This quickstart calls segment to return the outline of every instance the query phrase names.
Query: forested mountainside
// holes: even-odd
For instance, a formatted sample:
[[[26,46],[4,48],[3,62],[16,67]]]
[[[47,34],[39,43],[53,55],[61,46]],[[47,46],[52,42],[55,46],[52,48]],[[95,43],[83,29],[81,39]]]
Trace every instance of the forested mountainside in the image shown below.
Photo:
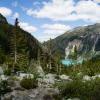
[[[53,55],[57,55],[59,53],[63,58],[65,54],[65,48],[67,48],[71,45],[75,45],[79,48],[77,48],[78,50],[78,54],[83,55],[81,54],[85,55],[83,54],[89,54],[87,55],[94,53],[95,51],[95,55],[99,55],[98,54],[100,50],[100,25],[98,22],[97,24],[86,26],[74,28],[75,29],[66,32],[62,35],[57,37],[58,38],[53,39],[50,41],[45,42],[44,45],[47,46],[51,41],[51,50]]]
[[[32,59],[37,59],[38,52],[38,48],[41,52],[42,50],[41,43],[34,37],[29,33],[21,29],[19,25],[17,29],[16,28],[16,27],[12,25],[10,25],[7,21],[5,17],[0,14],[0,63],[4,63],[5,61],[5,63],[9,62],[13,62],[14,60],[14,53],[16,53],[17,58],[18,61],[21,61],[23,58],[24,62],[26,59],[26,61]],[[16,48],[16,52],[15,51]]]

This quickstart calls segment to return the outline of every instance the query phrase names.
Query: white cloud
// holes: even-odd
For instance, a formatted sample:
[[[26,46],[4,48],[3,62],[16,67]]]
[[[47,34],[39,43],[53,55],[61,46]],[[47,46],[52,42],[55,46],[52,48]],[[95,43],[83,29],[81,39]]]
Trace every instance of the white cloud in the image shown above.
[[[38,39],[41,43],[42,42],[50,40],[50,38],[53,39],[56,37],[53,35],[46,35],[44,36],[39,36]]]
[[[69,26],[67,26],[63,24],[45,24],[41,27],[49,30],[56,30],[65,31],[71,29],[71,27]]]
[[[76,0],[50,0],[53,2],[45,2],[43,3],[43,7],[41,9],[37,9],[31,8],[26,10],[27,15],[34,17],[41,18],[48,18],[54,21],[76,21],[80,20],[88,22],[97,23],[95,22],[100,22],[100,5],[97,3],[100,3],[100,0],[78,0],[77,4],[75,1]],[[72,27],[63,25],[55,24],[51,25],[47,24],[45,24],[41,27],[44,29],[43,34],[43,36],[39,36],[39,40],[43,41],[46,40],[51,39],[49,38],[54,38],[62,34],[66,31]]]
[[[100,3],[100,0],[93,0],[94,2],[99,3]]]
[[[27,24],[29,23],[22,22],[19,24],[22,29],[31,33],[33,33],[37,31],[37,28],[34,26]]]
[[[31,16],[33,16],[39,18],[47,18],[58,21],[60,20],[61,21],[73,21],[80,20],[80,19],[85,21],[89,21],[96,22],[100,21],[100,5],[97,4],[100,0],[93,0],[95,1],[89,0],[79,0],[77,4],[76,2],[76,5],[74,0],[52,0],[52,2],[47,2],[47,3],[45,2],[43,7],[40,9],[35,9],[35,10],[31,8],[27,10],[27,14]]]
[[[37,1],[33,3],[33,6],[41,5],[39,4],[41,3]]]
[[[34,13],[33,9],[28,9],[27,12],[28,15],[32,16]]]
[[[18,3],[19,2],[16,1],[12,2],[12,6],[15,7],[19,6],[18,5]]]
[[[20,8],[24,11],[27,11],[28,9],[28,8],[21,5],[20,4]]]
[[[76,17],[78,19],[87,20],[85,21],[89,20],[88,21],[96,22],[100,21],[100,6],[97,4],[89,0],[90,1],[80,1],[77,5],[75,9],[77,14]]]
[[[17,12],[15,12],[13,16],[14,19],[19,18],[19,13]]]
[[[12,12],[12,10],[8,8],[4,7],[0,7],[0,13],[5,16],[11,16]]]
[[[53,39],[67,31],[71,29],[71,27],[67,25],[59,24],[45,24],[41,27],[44,29],[43,36],[40,37],[41,42],[42,41],[46,40],[45,41],[50,39],[51,37]]]
[[[55,20],[65,20],[70,13],[71,15],[71,13],[73,10],[74,9],[73,4],[74,4],[73,0],[53,0],[52,2],[44,3],[44,4],[43,8],[38,11],[39,10],[33,10],[31,9],[27,10],[27,14],[33,16],[35,16],[39,18],[49,18]]]

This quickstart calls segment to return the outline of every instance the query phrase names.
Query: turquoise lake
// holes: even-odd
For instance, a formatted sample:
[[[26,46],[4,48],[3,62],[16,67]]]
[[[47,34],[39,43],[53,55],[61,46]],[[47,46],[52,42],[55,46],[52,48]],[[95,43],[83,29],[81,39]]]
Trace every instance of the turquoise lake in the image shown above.
[[[82,59],[75,61],[71,59],[65,59],[61,61],[63,65],[69,66],[72,65],[77,64],[81,64],[83,61],[83,59]]]

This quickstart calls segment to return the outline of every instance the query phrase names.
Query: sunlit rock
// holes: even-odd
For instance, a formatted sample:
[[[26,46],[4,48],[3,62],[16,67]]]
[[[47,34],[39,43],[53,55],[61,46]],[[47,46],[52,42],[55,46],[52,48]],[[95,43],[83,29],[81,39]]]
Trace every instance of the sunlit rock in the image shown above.
[[[60,75],[59,78],[62,80],[71,80],[69,76],[62,74],[64,75]]]
[[[78,98],[68,98],[70,99],[66,99],[69,100],[81,100]]]
[[[21,80],[24,78],[34,78],[34,75],[32,74],[30,74],[22,72],[17,72],[18,79]]]
[[[36,67],[36,71],[39,76],[42,77],[45,75],[45,74],[41,66],[40,65]]]
[[[91,81],[91,77],[87,75],[83,76],[83,81]]]
[[[92,76],[92,79],[100,78],[100,74],[96,74],[98,75]]]
[[[54,74],[48,73],[50,74],[46,74],[43,78],[38,78],[38,85],[44,87],[52,87],[55,82],[55,80],[56,74]]]
[[[8,78],[8,77],[4,75],[0,75],[0,79],[3,80],[7,80]]]

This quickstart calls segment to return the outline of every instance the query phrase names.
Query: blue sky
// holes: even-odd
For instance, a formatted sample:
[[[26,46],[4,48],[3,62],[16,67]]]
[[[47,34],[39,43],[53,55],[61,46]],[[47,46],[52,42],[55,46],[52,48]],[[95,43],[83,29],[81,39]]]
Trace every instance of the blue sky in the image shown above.
[[[40,41],[42,42],[47,40],[51,38],[54,38],[75,27],[81,26],[85,26],[90,24],[99,23],[100,21],[100,0],[0,0],[0,13],[2,13],[7,19],[9,23],[14,24],[14,21],[16,17],[19,18],[20,26],[20,27],[29,32],[34,36]]]

